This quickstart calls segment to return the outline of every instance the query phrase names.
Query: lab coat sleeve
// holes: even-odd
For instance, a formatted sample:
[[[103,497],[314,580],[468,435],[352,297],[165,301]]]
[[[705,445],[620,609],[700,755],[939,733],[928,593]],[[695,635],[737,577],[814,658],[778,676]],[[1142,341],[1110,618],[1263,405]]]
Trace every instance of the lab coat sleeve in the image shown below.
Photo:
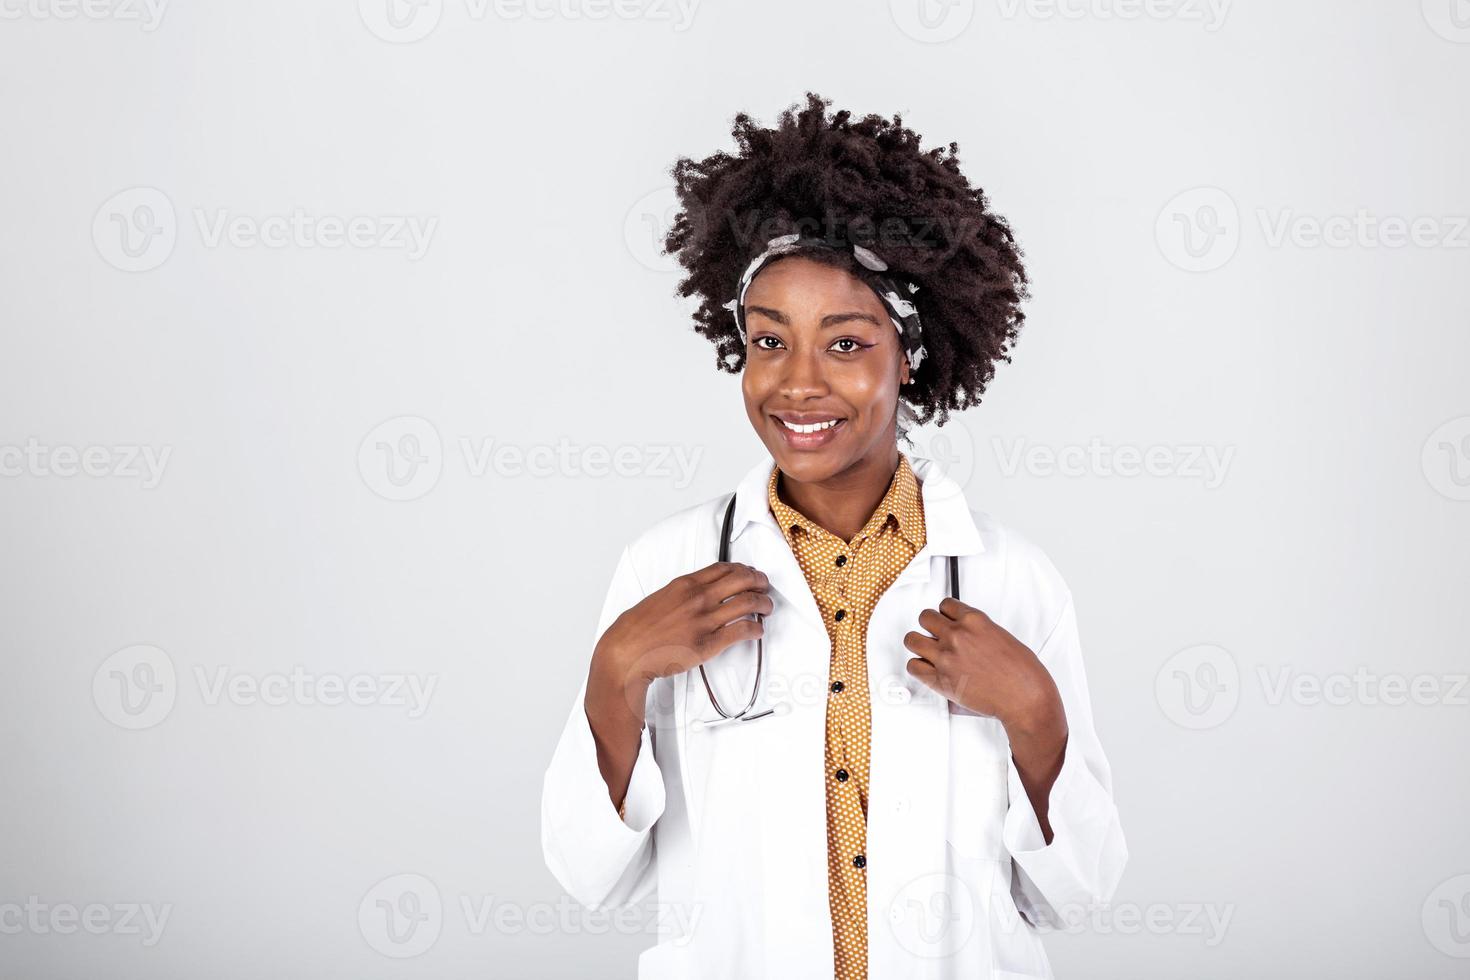
[[[649,728],[645,725],[625,801],[625,819],[620,819],[599,769],[594,738],[584,707],[586,680],[582,682],[544,778],[541,813],[542,845],[548,869],[571,897],[593,910],[636,903],[653,891],[656,880],[652,828],[664,810],[665,791]],[[593,644],[622,612],[641,601],[645,594],[633,567],[629,550],[625,548],[615,571],[600,616]]]
[[[1062,767],[1049,795],[1048,818],[1053,831],[1053,841],[1048,845],[1012,757],[1008,764],[1009,805],[1003,828],[1003,841],[1013,860],[1012,895],[1019,911],[1033,924],[1061,925],[1089,905],[1110,902],[1129,854],[1112,794],[1110,769],[1094,729],[1089,695],[1081,655],[1074,604],[1068,593],[1062,612],[1037,655],[1053,677],[1062,699],[1069,729]]]

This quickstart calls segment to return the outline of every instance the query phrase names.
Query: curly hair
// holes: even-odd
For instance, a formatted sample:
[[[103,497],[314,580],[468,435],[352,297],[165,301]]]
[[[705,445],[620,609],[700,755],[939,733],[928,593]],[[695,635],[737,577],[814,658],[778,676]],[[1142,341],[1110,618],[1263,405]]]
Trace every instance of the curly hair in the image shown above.
[[[848,110],[827,114],[831,101],[808,91],[805,108],[788,107],[773,128],[761,128],[743,111],[734,117],[732,132],[738,153],[718,152],[699,161],[681,156],[670,170],[681,207],[663,244],[687,273],[676,291],[680,297],[699,297],[693,327],[715,345],[717,368],[732,374],[743,370],[746,352],[726,302],[734,298],[741,273],[770,237],[795,232],[839,242],[868,244],[888,263],[888,275],[919,287],[912,299],[919,313],[927,356],[901,396],[920,422],[946,423],[950,412],[978,404],[999,360],[1007,361],[1024,317],[1019,304],[1029,297],[1021,250],[1004,218],[990,211],[982,189],[972,186],[960,169],[956,143],[923,151],[920,135],[902,125],[901,116],[868,115],[855,122]],[[802,254],[867,279],[848,250],[819,249]]]

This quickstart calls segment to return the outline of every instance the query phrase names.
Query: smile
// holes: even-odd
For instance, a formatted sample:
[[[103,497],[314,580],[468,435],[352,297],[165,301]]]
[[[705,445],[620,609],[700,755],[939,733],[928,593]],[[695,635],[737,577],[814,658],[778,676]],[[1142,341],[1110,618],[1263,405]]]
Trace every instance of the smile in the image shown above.
[[[820,448],[832,440],[841,431],[841,427],[847,420],[843,418],[832,418],[804,423],[787,421],[777,416],[772,416],[776,420],[783,439],[791,448],[806,450]]]

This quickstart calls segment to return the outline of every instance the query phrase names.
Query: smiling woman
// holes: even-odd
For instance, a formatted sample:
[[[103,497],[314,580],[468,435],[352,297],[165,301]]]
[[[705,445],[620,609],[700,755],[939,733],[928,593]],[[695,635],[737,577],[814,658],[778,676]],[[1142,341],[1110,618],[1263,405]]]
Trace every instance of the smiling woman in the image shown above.
[[[951,411],[975,405],[1020,328],[1026,279],[1011,232],[959,170],[956,146],[926,151],[898,117],[826,115],[827,101],[814,95],[767,130],[738,115],[733,133],[741,151],[674,165],[682,209],[665,243],[688,271],[679,292],[701,297],[694,326],[715,344],[719,368],[740,374],[746,416],[768,451],[735,491],[664,518],[624,549],[603,606],[587,677],[570,715],[543,785],[542,836],[547,863],[569,893],[592,908],[636,902],[657,887],[661,906],[699,910],[640,959],[640,978],[1050,977],[1050,967],[1034,928],[1111,898],[1127,857],[1106,760],[1094,730],[1069,590],[1042,550],[969,504],[934,460],[911,459],[897,447],[912,421],[946,423]]]

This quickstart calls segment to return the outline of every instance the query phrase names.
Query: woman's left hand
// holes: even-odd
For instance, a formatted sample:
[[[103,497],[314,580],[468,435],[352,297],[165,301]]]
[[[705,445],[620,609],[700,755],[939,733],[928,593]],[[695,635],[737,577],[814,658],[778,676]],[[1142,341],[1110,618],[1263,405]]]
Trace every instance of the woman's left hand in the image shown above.
[[[904,636],[904,646],[919,657],[908,661],[908,672],[947,699],[973,711],[999,719],[1009,729],[1033,730],[1044,725],[1060,711],[1060,701],[1055,682],[1035,654],[984,612],[948,596],[937,609],[926,609],[919,615],[919,625],[929,633],[911,631]]]
[[[903,644],[919,658],[907,661],[908,672],[952,702],[976,712],[999,719],[1006,731],[1017,771],[1035,813],[1046,845],[1054,839],[1049,817],[1049,795],[1063,764],[1068,734],[1065,712],[1056,684],[1037,656],[984,612],[947,596],[936,609],[926,609],[919,615],[919,625],[934,635],[913,631],[905,635]]]

